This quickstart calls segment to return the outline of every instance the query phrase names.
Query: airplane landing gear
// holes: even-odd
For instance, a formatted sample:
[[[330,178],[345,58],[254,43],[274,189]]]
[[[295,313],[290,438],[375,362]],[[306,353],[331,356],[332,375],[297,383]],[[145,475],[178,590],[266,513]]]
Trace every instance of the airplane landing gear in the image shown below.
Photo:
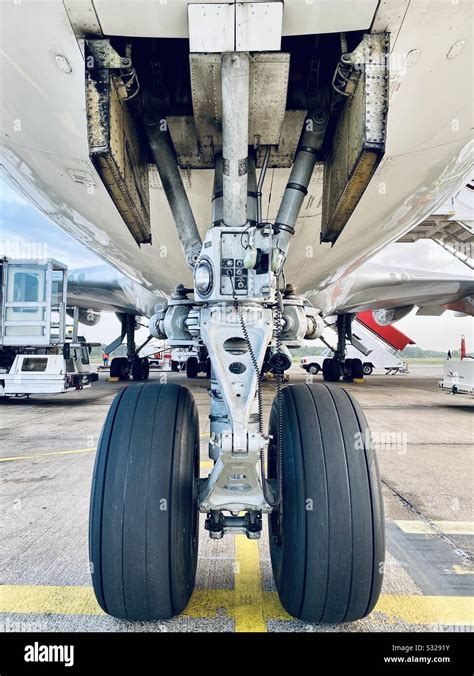
[[[341,375],[341,363],[337,357],[323,359],[323,369],[322,367],[324,381],[335,382],[339,382]]]
[[[115,398],[105,422],[97,453],[92,485],[89,538],[91,571],[95,595],[103,610],[116,617],[132,620],[153,620],[169,618],[184,611],[194,587],[198,546],[198,514],[197,485],[199,474],[199,427],[197,409],[191,393],[184,387],[173,384],[149,383],[123,389]]]
[[[352,381],[356,379],[362,379],[364,375],[362,362],[359,358],[349,359],[345,359],[346,349],[346,339],[351,340],[351,328],[352,316],[348,315],[338,315],[337,320],[337,325],[338,341],[337,348],[334,353],[334,357],[325,359],[323,363],[323,380],[330,382],[338,382],[342,378],[346,381]]]
[[[228,534],[244,534],[251,539],[259,539],[264,515],[268,514],[272,567],[279,596],[286,610],[300,619],[317,622],[340,622],[360,619],[372,610],[380,593],[384,552],[383,510],[376,462],[365,418],[354,399],[343,389],[326,384],[282,387],[283,371],[292,364],[287,348],[321,336],[324,326],[319,313],[288,284],[282,293],[283,269],[289,244],[324,138],[324,129],[315,122],[328,118],[317,114],[303,136],[275,223],[262,222],[260,196],[271,151],[270,147],[257,184],[255,153],[248,154],[250,60],[247,52],[222,54],[222,157],[217,157],[211,226],[201,244],[173,153],[168,151],[156,124],[146,131],[194,278],[194,298],[187,298],[189,290],[179,285],[170,298],[156,306],[149,325],[152,336],[166,338],[170,347],[192,346],[208,350],[210,376],[209,455],[214,464],[207,478],[199,478],[199,433],[196,407],[189,391],[177,385],[148,384],[126,389],[115,398],[104,427],[97,455],[91,505],[90,547],[94,590],[103,610],[118,617],[146,620],[169,617],[184,610],[193,589],[196,570],[198,513],[203,513],[209,536],[217,540]],[[338,348],[334,359],[324,361],[325,379],[339,380],[345,369],[345,339],[350,336],[350,316],[338,317]],[[272,409],[269,435],[265,429],[262,384],[267,354],[267,364],[277,375],[277,395]],[[188,362],[188,375],[195,376],[196,362],[202,362],[201,353]]]
[[[119,380],[128,380],[130,376],[130,363],[127,357],[116,357],[112,359],[110,366],[110,377],[115,378],[119,378]]]
[[[360,619],[370,613],[376,603],[381,589],[384,554],[383,506],[377,464],[365,418],[355,399],[344,389],[332,385],[316,384],[312,385],[291,385],[283,390],[281,406],[282,424],[278,425],[278,401],[274,401],[270,422],[270,434],[274,440],[269,453],[269,479],[275,479],[277,474],[276,441],[281,434],[282,456],[282,501],[269,516],[269,533],[272,568],[280,600],[289,613],[305,621],[335,623]]]
[[[147,380],[149,376],[149,362],[148,358],[142,358],[135,356],[132,361],[132,366],[131,370],[133,379],[134,381],[138,381]]]
[[[151,335],[137,350],[134,337],[136,326],[136,316],[128,314],[122,314],[120,317],[122,325],[122,329],[121,336],[105,349],[107,353],[112,351],[118,347],[122,342],[124,337],[126,337],[127,347],[127,357],[116,357],[112,359],[110,366],[110,376],[122,380],[128,380],[131,374],[134,381],[138,381],[147,380],[149,376],[149,361],[147,357],[143,358],[139,357],[140,350],[150,341]]]

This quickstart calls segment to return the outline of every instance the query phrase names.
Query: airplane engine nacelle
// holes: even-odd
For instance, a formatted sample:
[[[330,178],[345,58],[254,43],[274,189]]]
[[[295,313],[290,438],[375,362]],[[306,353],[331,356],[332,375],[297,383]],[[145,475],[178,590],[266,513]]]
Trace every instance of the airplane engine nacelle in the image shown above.
[[[100,322],[101,313],[94,310],[86,310],[83,308],[79,308],[79,323],[88,326],[94,326]],[[66,311],[70,317],[74,317],[74,312],[71,310]]]
[[[80,308],[78,318],[79,323],[88,326],[94,326],[98,324],[101,318],[101,313],[94,310],[88,309]],[[70,317],[73,317],[73,311],[68,310],[67,313]]]
[[[373,315],[375,322],[381,326],[388,326],[401,319],[410,313],[414,306],[415,305],[408,305],[390,309],[382,309],[373,311]]]

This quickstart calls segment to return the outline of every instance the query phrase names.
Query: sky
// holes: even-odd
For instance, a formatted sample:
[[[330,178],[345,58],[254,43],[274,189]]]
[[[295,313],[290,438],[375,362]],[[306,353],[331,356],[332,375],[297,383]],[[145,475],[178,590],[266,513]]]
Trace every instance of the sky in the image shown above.
[[[103,263],[103,261],[78,242],[55,226],[52,222],[15,192],[4,182],[0,180],[0,255],[13,258],[21,256],[26,246],[28,251],[38,251],[38,258],[53,257],[68,265],[69,269],[91,266]],[[474,351],[474,320],[470,318],[460,318],[448,311],[440,317],[417,317],[414,310],[410,315],[396,323],[396,327],[412,338],[420,348],[445,351],[459,348],[462,333],[466,336],[468,352]],[[414,244],[395,244],[388,247],[371,260],[375,262],[393,266],[401,265],[418,269],[465,275],[471,271],[432,241],[421,241]],[[88,341],[106,343],[114,339],[120,332],[119,322],[113,313],[103,313],[101,321],[94,327],[81,327],[82,332]],[[140,329],[136,336],[137,343],[148,336],[145,329]]]

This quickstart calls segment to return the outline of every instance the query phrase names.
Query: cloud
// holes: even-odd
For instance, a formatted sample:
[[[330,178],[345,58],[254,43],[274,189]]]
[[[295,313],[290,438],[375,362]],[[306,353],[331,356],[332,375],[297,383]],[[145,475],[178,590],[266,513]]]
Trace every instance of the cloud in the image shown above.
[[[104,263],[98,257],[69,235],[63,231],[4,182],[0,180],[0,254],[13,257],[15,251],[36,251],[41,252],[39,257],[55,258],[71,267],[82,267]]]

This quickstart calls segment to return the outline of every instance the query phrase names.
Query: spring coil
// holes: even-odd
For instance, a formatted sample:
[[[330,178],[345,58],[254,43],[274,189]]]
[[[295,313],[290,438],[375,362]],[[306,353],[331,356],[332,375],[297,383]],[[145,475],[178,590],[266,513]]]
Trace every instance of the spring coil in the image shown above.
[[[263,397],[261,385],[262,379],[262,374],[257,361],[244,320],[237,298],[234,297],[234,305],[238,315],[243,335],[246,342],[249,353],[257,378],[257,390],[258,412],[258,425],[259,433],[263,434]]]
[[[277,466],[277,492],[272,506],[275,507],[279,505],[282,499],[283,471],[283,458],[282,447],[283,425],[283,402],[282,395],[283,373],[279,370],[277,374],[276,403],[277,415],[277,435],[276,444]],[[282,301],[281,292],[277,290],[276,295],[277,303],[274,314],[276,337],[276,347],[277,353],[281,353],[282,341]]]

